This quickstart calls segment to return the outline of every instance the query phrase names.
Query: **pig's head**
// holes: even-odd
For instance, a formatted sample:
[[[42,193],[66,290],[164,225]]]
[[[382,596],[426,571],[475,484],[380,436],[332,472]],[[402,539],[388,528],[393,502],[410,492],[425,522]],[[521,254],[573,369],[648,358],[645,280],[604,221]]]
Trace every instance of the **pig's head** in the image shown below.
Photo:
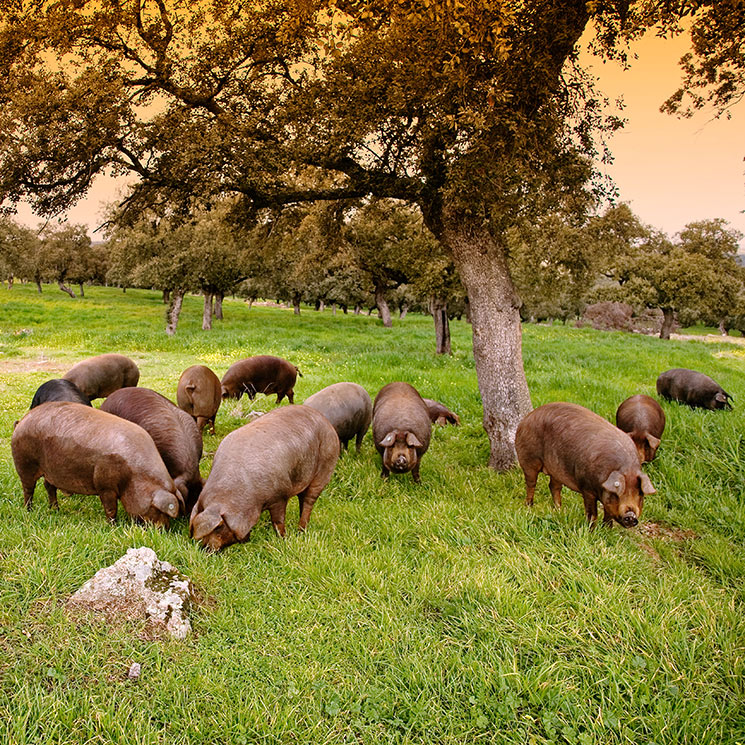
[[[221,396],[223,400],[227,399],[231,397],[235,397],[235,392],[231,388],[224,384],[221,384]]]
[[[225,509],[224,505],[214,504],[199,512],[200,505],[198,502],[192,511],[190,523],[190,536],[197,541],[201,541],[204,547],[218,552],[231,544],[248,540],[253,524],[249,525],[246,519]]]
[[[610,517],[624,527],[628,528],[636,526],[642,511],[645,495],[652,494],[656,492],[647,475],[641,472],[623,474],[618,471],[613,471],[602,485],[602,494],[601,499],[606,517]]]
[[[654,459],[657,450],[661,440],[648,433],[639,433],[633,432],[630,436],[636,448],[639,457],[640,463],[648,462]]]
[[[714,409],[733,409],[729,399],[733,398],[723,390],[716,393],[711,399],[709,408]]]
[[[184,503],[183,498],[175,486],[173,492],[162,489],[156,489],[152,494],[149,504],[144,505],[145,509],[137,512],[137,516],[146,521],[164,527],[168,527],[171,518],[176,518],[184,512]]]
[[[379,446],[384,449],[382,455],[384,468],[397,473],[405,473],[413,469],[419,461],[419,454],[418,449],[424,446],[414,433],[404,430],[392,430],[380,441]]]

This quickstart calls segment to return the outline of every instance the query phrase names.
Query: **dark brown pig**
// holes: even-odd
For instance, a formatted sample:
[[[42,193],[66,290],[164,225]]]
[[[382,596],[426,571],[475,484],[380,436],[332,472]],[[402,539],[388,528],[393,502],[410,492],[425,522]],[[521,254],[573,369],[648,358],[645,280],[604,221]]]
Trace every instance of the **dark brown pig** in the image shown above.
[[[70,493],[99,495],[107,517],[111,522],[116,518],[118,498],[127,512],[134,517],[165,526],[183,510],[183,502],[149,434],[138,425],[92,407],[72,402],[48,402],[29,411],[19,423],[12,435],[11,448],[15,467],[21,481],[26,508],[31,508],[35,484],[42,477],[52,507],[57,508],[57,488]]]
[[[543,405],[526,415],[517,428],[515,444],[518,460],[524,472],[527,492],[526,503],[532,506],[537,477],[541,470],[550,476],[549,486],[555,507],[561,507],[561,491],[563,484],[582,495],[588,521],[593,526],[597,518],[597,501],[602,502],[604,510],[603,521],[608,524],[615,520],[625,527],[636,526],[641,514],[645,495],[656,493],[649,479],[641,470],[636,448],[629,437],[600,416],[579,405],[559,402]]]
[[[628,398],[620,404],[616,413],[616,424],[618,428],[629,434],[636,447],[641,463],[651,461],[655,456],[665,425],[665,414],[658,402],[649,396],[640,394]]]
[[[328,386],[305,400],[303,405],[310,406],[323,414],[329,420],[336,431],[342,447],[346,448],[351,438],[356,438],[356,451],[360,451],[361,443],[372,419],[372,401],[366,390],[360,385],[350,382],[340,382]]]
[[[294,400],[294,387],[298,374],[302,376],[297,367],[286,360],[278,357],[267,355],[258,355],[241,360],[231,365],[221,380],[222,398],[233,398],[240,399],[245,392],[252,401],[258,393],[271,394],[276,392],[278,405],[286,395],[291,405]]]
[[[137,365],[125,355],[110,353],[87,359],[75,364],[62,378],[73,382],[90,401],[100,398],[104,398],[114,391],[124,387],[137,386],[140,374]]]
[[[215,435],[215,419],[221,403],[222,397],[220,380],[211,369],[203,365],[195,365],[186,369],[179,379],[177,391],[177,405],[194,419],[201,433],[205,426],[209,422],[211,434]]]
[[[421,458],[429,446],[431,434],[431,421],[427,407],[416,388],[406,382],[392,382],[383,387],[376,396],[373,409],[373,436],[376,447],[382,458],[382,477],[387,478],[390,472],[403,473],[411,471],[414,482],[420,483],[419,469]]]
[[[448,423],[456,426],[460,424],[459,416],[440,403],[432,399],[424,398],[423,401],[427,407],[430,418],[432,422],[440,426],[444,426]]]
[[[237,542],[245,542],[263,510],[268,510],[275,529],[280,536],[285,536],[285,518],[287,502],[294,495],[298,496],[300,507],[299,529],[304,530],[307,526],[314,503],[330,479],[339,455],[339,440],[330,422],[319,412],[309,407],[292,405],[265,414],[227,435],[218,447],[210,474],[198,501],[191,514],[190,531],[193,538],[215,551]]]
[[[38,388],[33,397],[30,407],[32,409],[43,403],[51,401],[66,401],[79,403],[90,406],[90,402],[75,384],[68,380],[62,379],[52,379],[44,383]]]
[[[676,368],[664,372],[658,377],[656,385],[658,394],[667,400],[674,400],[684,403],[693,408],[698,407],[711,410],[720,409],[733,409],[729,401],[732,397],[718,384],[711,378],[699,372],[687,369]]]
[[[203,483],[199,468],[203,447],[201,434],[193,418],[159,393],[146,388],[128,387],[113,392],[102,404],[101,410],[135,423],[145,429],[152,438],[170,475],[183,498],[185,506],[185,515],[189,514],[201,491]]]

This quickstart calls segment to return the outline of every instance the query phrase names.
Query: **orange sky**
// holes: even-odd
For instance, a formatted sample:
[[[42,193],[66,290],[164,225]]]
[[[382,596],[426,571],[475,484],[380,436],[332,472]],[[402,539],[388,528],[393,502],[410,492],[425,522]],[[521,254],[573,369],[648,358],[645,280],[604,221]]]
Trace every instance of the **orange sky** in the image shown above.
[[[634,47],[640,56],[628,71],[621,70],[619,66],[593,61],[593,69],[601,79],[601,89],[612,99],[622,95],[626,104],[624,114],[628,121],[627,126],[612,138],[611,147],[615,160],[608,170],[618,186],[621,200],[629,202],[634,212],[645,222],[673,236],[690,221],[721,217],[745,234],[745,161],[745,103],[741,102],[732,112],[732,120],[712,119],[711,113],[700,113],[689,121],[659,113],[659,106],[677,86],[681,76],[676,62],[686,49],[687,39],[664,40],[648,37]],[[100,178],[87,198],[68,212],[68,220],[87,224],[92,232],[100,223],[101,205],[115,198],[119,187],[112,179]],[[21,209],[18,218],[34,226],[39,221],[26,209]],[[741,251],[745,251],[745,238],[741,243]]]

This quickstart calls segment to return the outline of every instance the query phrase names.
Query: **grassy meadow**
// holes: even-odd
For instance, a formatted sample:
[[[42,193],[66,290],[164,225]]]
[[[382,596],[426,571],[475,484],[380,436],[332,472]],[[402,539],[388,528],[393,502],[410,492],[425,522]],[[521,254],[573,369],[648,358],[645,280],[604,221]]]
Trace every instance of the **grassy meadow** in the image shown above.
[[[525,507],[521,470],[490,472],[467,323],[452,323],[454,356],[436,358],[431,318],[411,314],[386,331],[376,318],[259,306],[225,300],[225,320],[202,332],[200,298],[187,297],[176,337],[166,337],[160,294],[147,291],[86,288],[86,298],[73,300],[49,285],[40,297],[30,284],[0,292],[0,743],[158,745],[177,743],[616,743],[695,744],[745,742],[745,346],[660,339],[559,326],[525,326],[524,358],[534,406],[557,400],[579,402],[611,420],[620,401],[636,392],[653,395],[657,374],[670,367],[689,367],[711,374],[734,398],[734,412],[706,412],[663,402],[668,425],[656,460],[645,467],[658,493],[647,498],[639,529],[587,529],[580,496],[565,490],[563,510],[552,510],[546,477],[540,477],[533,510]],[[421,467],[422,485],[414,485],[409,475],[382,480],[370,433],[360,454],[345,453],[316,505],[306,534],[296,534],[297,499],[289,504],[286,540],[276,537],[266,512],[246,543],[212,556],[192,542],[183,518],[164,531],[137,525],[120,509],[118,523],[111,527],[96,496],[60,496],[60,511],[50,511],[40,482],[32,511],[27,513],[9,452],[13,421],[23,416],[37,387],[81,359],[111,350],[128,355],[141,367],[140,383],[174,399],[179,375],[189,364],[207,363],[220,377],[234,360],[254,354],[277,354],[300,366],[296,403],[334,381],[360,382],[373,396],[386,381],[405,380],[459,413],[463,426],[437,428]],[[94,572],[137,546],[148,546],[191,578],[202,600],[192,616],[194,633],[184,642],[153,639],[141,625],[68,618],[63,603]],[[220,440],[255,411],[269,411],[276,397],[222,405],[215,437],[205,433],[204,476]],[[126,678],[133,661],[143,665],[138,681]]]

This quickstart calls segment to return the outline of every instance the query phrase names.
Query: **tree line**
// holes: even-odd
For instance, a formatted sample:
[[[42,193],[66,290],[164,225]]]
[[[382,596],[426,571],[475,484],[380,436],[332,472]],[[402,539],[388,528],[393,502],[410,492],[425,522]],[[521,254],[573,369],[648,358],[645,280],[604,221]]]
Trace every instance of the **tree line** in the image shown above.
[[[10,289],[15,278],[36,283],[53,282],[73,298],[75,284],[83,297],[85,283],[161,289],[166,307],[166,332],[175,333],[185,293],[200,293],[204,299],[202,326],[206,331],[223,316],[222,301],[226,295],[238,295],[252,301],[263,298],[291,305],[298,315],[304,302],[322,310],[327,304],[345,313],[376,310],[384,326],[391,327],[395,310],[403,317],[410,309],[433,316],[437,354],[451,353],[449,320],[469,315],[469,301],[451,257],[425,226],[417,209],[396,200],[369,200],[362,202],[327,202],[266,210],[249,231],[233,223],[225,206],[198,213],[186,221],[146,215],[129,225],[111,220],[106,242],[92,245],[83,225],[47,226],[38,234],[5,218],[0,223],[0,270]],[[673,239],[641,222],[625,203],[575,224],[555,212],[516,227],[508,233],[507,246],[510,273],[521,298],[520,313],[524,321],[578,320],[588,304],[604,301],[625,302],[638,312],[652,308],[662,313],[661,338],[669,338],[674,319],[717,326],[723,334],[734,328],[745,334],[745,269],[736,259],[741,234],[719,219],[691,222]]]

